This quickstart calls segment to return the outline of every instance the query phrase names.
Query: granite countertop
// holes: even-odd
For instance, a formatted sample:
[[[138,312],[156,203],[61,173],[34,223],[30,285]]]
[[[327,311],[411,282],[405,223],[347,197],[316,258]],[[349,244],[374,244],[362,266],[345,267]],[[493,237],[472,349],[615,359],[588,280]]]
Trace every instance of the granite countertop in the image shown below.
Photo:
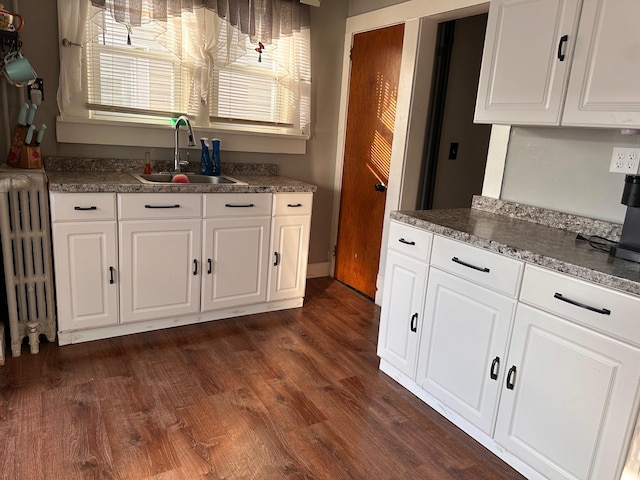
[[[615,240],[619,239],[620,225],[565,214],[477,196],[471,209],[463,209],[392,212],[391,218],[435,233],[520,260],[635,295],[640,295],[640,264],[610,257],[608,253],[593,248],[585,241],[575,239],[578,232],[585,236],[598,235]]]
[[[301,192],[316,192],[316,186],[278,175],[276,166],[271,164],[223,164],[223,174],[246,184],[150,184],[144,183],[133,177],[130,173],[143,173],[144,162],[112,159],[81,159],[62,157],[47,157],[44,163],[50,191],[74,193],[94,192],[141,193],[258,193]],[[153,162],[153,171],[169,171],[170,162]]]

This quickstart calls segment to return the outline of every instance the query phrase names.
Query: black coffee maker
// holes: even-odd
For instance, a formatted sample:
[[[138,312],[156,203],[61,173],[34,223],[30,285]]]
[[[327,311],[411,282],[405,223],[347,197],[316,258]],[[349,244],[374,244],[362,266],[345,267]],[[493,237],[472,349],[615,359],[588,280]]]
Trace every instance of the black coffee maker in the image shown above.
[[[640,263],[640,175],[627,175],[625,178],[625,184],[621,203],[628,206],[619,244],[610,250],[610,254],[616,257],[635,262]]]

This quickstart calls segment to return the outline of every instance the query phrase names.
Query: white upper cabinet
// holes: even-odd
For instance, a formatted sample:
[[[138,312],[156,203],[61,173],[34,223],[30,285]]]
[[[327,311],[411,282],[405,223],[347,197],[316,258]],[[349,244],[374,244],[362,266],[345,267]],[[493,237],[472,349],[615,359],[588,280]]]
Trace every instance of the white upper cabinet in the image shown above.
[[[496,123],[516,125],[552,125],[627,128],[640,127],[640,36],[636,32],[636,19],[640,17],[640,3],[635,0],[495,0],[491,3],[474,121],[481,123]]]
[[[636,0],[585,0],[582,11],[563,116],[562,124],[577,126],[636,128],[640,127],[640,38],[638,22],[640,18],[640,2]]]
[[[490,7],[474,121],[481,123],[534,124],[556,125],[560,123],[562,105],[568,77],[580,9],[581,0],[493,0]]]

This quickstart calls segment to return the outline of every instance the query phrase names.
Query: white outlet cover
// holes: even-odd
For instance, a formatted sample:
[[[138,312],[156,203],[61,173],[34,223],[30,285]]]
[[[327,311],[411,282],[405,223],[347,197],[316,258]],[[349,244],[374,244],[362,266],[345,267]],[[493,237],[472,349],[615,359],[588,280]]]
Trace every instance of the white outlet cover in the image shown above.
[[[614,173],[621,173],[629,175],[634,175],[640,173],[640,148],[614,147],[612,154],[609,172]]]

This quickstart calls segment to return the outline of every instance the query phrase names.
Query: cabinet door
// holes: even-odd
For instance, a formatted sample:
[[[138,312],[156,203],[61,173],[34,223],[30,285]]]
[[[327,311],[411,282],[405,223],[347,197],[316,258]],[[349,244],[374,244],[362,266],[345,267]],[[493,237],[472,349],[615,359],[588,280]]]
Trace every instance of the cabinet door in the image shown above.
[[[483,123],[558,125],[568,76],[580,8],[581,0],[492,0],[489,14],[475,114],[475,122]]]
[[[637,32],[640,15],[640,3],[636,0],[585,0],[582,12],[568,89],[562,124],[579,126],[640,128],[640,36]]]
[[[266,301],[267,277],[268,270],[270,229],[271,217],[262,217],[258,218],[247,218],[208,220],[204,221],[204,244],[203,257],[202,311],[252,304]]]
[[[112,221],[104,222],[58,223],[52,224],[52,232],[55,268],[56,294],[59,331],[114,325],[118,323],[118,288],[116,271],[117,263],[116,223]]]
[[[273,218],[271,253],[273,257],[270,266],[269,293],[268,297],[269,301],[304,297],[306,283],[310,222],[310,216],[283,216]]]
[[[510,348],[506,386],[502,392],[495,436],[496,441],[549,479],[569,479],[618,480],[630,432],[633,426],[640,373],[640,350],[528,306],[519,304]]]
[[[121,255],[120,260],[121,282],[121,322],[123,323],[199,312],[200,274],[201,267],[200,260],[200,230],[201,220],[170,220],[128,221],[120,222],[120,237]]]
[[[444,272],[431,268],[425,303],[424,323],[421,338],[417,377],[417,382],[428,392],[489,435],[493,430],[502,380],[506,366],[505,357],[511,325],[515,310],[515,300]]]
[[[382,358],[392,364],[410,378],[414,379],[418,347],[419,328],[423,320],[422,314],[428,268],[427,264],[405,256],[390,250],[387,255],[387,263],[384,280],[384,293],[381,312],[377,353]]]

